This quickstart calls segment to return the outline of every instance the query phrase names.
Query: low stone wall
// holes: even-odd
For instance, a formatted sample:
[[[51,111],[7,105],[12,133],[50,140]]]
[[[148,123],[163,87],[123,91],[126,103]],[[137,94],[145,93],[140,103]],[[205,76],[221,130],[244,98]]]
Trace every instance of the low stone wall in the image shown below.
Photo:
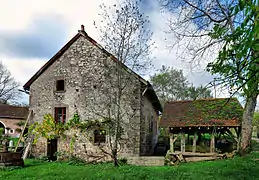
[[[164,166],[164,156],[130,156],[132,157],[127,157],[127,163],[129,164],[141,166]]]

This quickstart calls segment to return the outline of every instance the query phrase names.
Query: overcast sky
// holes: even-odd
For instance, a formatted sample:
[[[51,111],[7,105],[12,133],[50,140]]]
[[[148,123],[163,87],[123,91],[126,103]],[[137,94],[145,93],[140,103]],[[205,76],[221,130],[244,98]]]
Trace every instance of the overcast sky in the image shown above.
[[[22,87],[28,81],[39,68],[43,65],[79,31],[81,23],[85,25],[85,29],[89,36],[98,40],[98,34],[93,25],[93,21],[99,22],[101,18],[97,15],[100,11],[99,6],[102,2],[108,5],[114,4],[114,0],[40,0],[0,0],[0,59],[3,63],[11,72],[14,77],[20,82]],[[154,39],[157,47],[153,52],[155,56],[153,63],[155,68],[150,74],[151,75],[163,65],[170,66],[178,69],[182,69],[190,82],[196,86],[201,85],[205,85],[213,79],[213,77],[201,69],[197,72],[196,70],[191,71],[188,63],[179,59],[176,49],[169,51],[165,38],[174,41],[164,31],[168,28],[165,15],[161,15],[159,7],[155,0],[144,0],[145,5],[142,8],[150,18],[150,27],[154,34]],[[218,92],[216,97],[224,97],[228,94]],[[24,95],[23,102],[28,102],[28,98]],[[143,77],[148,79],[149,75]],[[168,13],[168,15],[173,16],[173,14]]]

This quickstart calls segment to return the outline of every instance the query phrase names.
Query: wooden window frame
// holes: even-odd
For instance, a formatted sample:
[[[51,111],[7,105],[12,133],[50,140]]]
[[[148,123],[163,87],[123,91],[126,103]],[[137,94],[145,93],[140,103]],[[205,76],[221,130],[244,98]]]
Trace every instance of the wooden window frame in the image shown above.
[[[94,130],[94,143],[100,145],[102,143],[106,143],[106,131],[101,129],[98,129]],[[105,131],[104,134],[100,134],[101,131]]]
[[[55,122],[57,123],[61,123],[65,124],[66,120],[66,107],[55,107]],[[57,111],[61,110],[61,115],[62,117],[61,121],[59,121],[59,115],[60,113]]]

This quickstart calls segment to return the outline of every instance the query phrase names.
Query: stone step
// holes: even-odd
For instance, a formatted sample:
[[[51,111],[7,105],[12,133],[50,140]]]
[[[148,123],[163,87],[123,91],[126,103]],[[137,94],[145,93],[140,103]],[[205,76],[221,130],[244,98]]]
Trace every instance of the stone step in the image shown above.
[[[141,166],[164,166],[164,156],[132,156],[130,157],[127,158],[128,165],[129,164]]]

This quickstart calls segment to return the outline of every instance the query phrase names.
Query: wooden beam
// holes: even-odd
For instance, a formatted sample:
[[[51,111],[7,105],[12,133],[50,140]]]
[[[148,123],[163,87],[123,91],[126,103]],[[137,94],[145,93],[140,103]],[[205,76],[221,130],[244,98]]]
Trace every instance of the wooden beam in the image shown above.
[[[174,140],[173,142],[174,138],[173,140],[174,136],[173,134],[174,133],[170,134],[170,152],[174,152]]]
[[[181,132],[181,152],[185,152],[185,133]]]
[[[186,157],[203,157],[218,156],[223,156],[223,154],[211,153],[199,153],[195,152],[197,153],[187,152],[183,153],[179,152],[175,152],[173,153],[169,153],[172,155],[177,155],[181,154]]]
[[[192,152],[195,153],[196,151],[197,137],[197,132],[194,133],[193,141]]]
[[[14,152],[16,152],[20,143],[23,136],[25,130],[30,119],[32,114],[32,110],[30,110],[25,123],[22,131],[20,135],[17,143],[15,148]]]
[[[215,135],[212,131],[211,137],[210,146],[210,151],[211,153],[215,152]]]
[[[174,152],[174,144],[178,137],[178,136],[175,137],[175,139],[173,134],[170,134],[170,152]]]

